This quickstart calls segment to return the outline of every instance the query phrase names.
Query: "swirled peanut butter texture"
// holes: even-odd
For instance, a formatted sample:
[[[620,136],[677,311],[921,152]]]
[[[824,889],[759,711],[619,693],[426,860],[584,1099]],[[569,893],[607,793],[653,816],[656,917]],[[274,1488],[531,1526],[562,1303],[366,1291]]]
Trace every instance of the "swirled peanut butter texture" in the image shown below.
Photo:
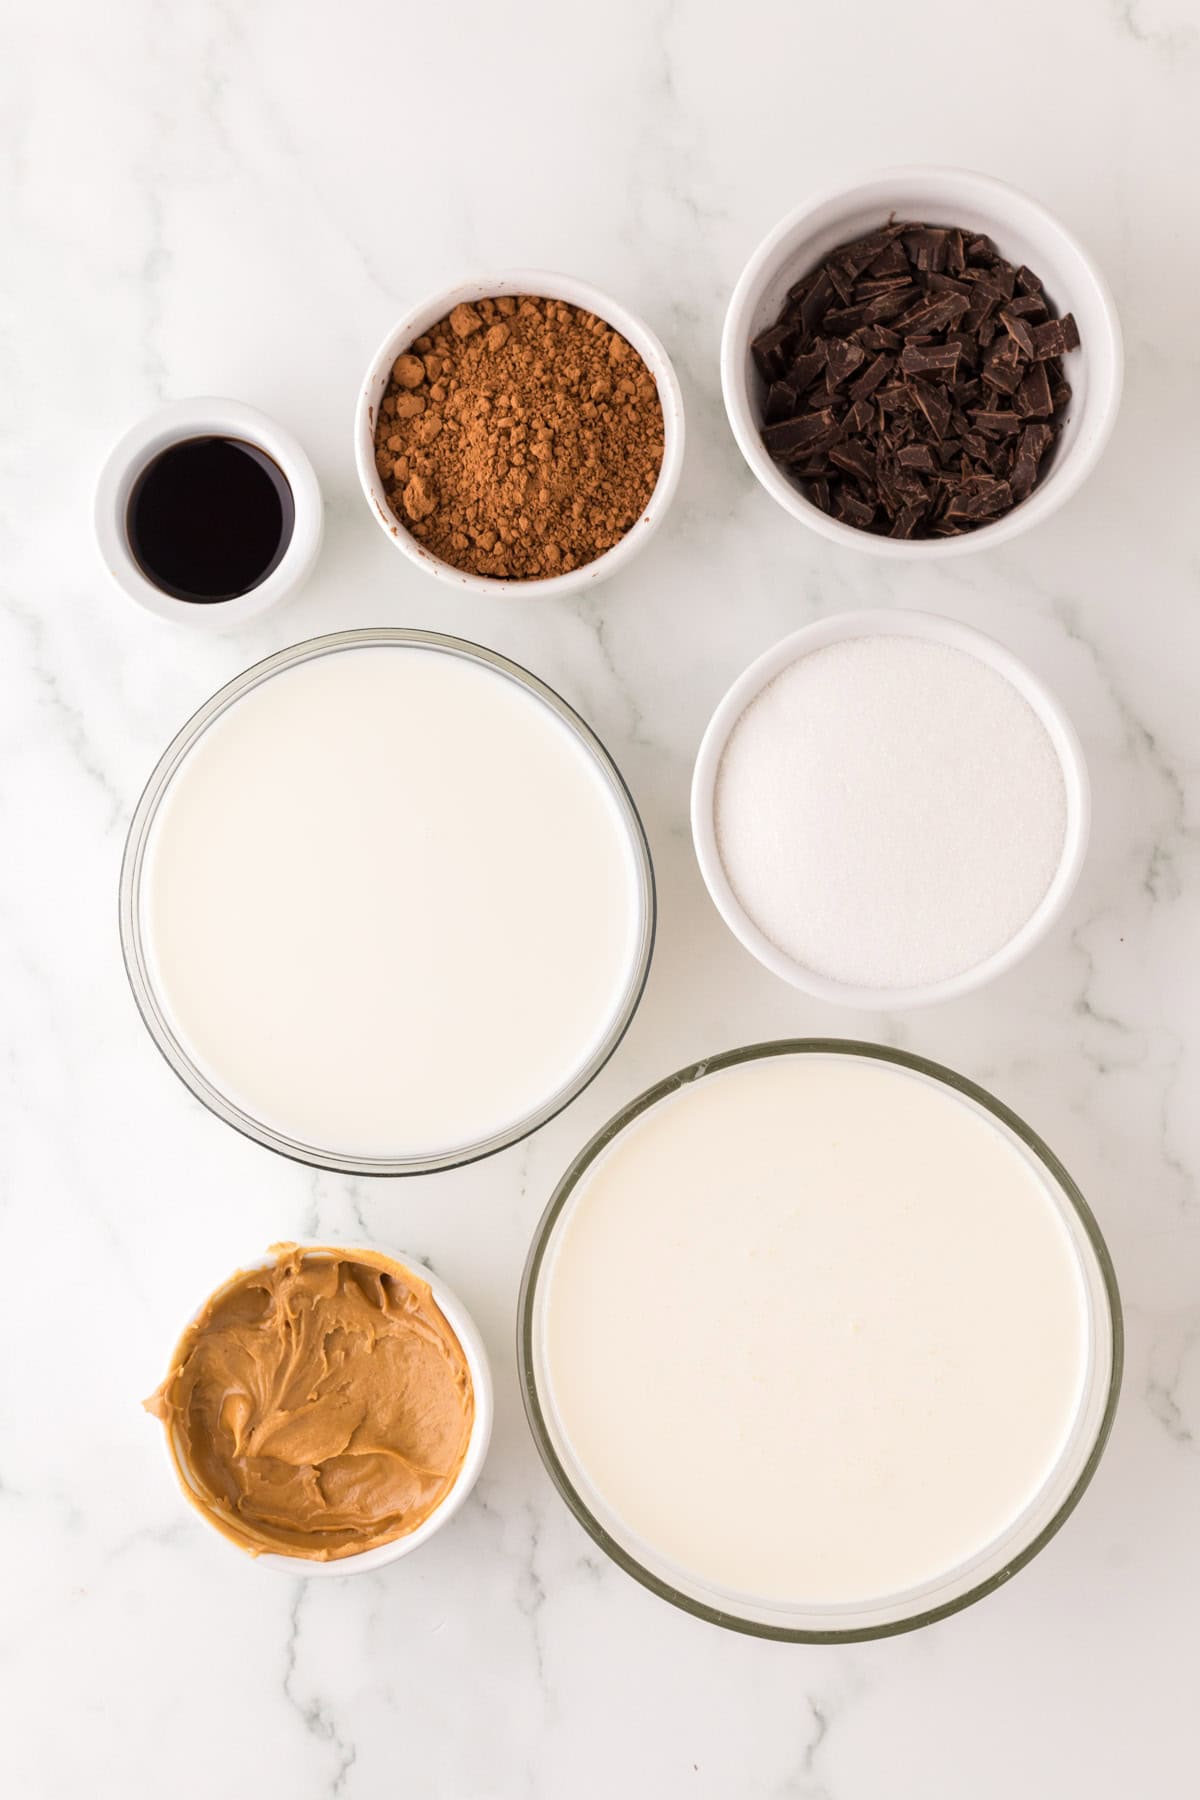
[[[254,1556],[267,1552],[324,1561],[344,1558],[408,1535],[433,1513],[452,1488],[466,1455],[474,1416],[474,1392],[465,1352],[426,1284],[395,1261],[365,1253],[281,1245],[271,1265],[240,1273],[210,1298],[179,1342],[167,1377],[146,1405],[162,1422],[187,1495],[219,1530]]]

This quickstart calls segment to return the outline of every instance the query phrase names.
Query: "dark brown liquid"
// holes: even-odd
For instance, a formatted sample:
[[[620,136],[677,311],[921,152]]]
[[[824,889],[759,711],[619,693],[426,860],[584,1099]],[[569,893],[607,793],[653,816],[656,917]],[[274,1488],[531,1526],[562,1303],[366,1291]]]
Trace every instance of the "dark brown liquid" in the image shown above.
[[[291,540],[295,513],[293,495],[284,473],[266,453],[246,441],[212,436],[185,440],[162,451],[143,469],[132,489],[126,515],[127,538],[133,555],[145,576],[164,593],[185,602],[205,604],[231,600],[254,589],[278,566]]]

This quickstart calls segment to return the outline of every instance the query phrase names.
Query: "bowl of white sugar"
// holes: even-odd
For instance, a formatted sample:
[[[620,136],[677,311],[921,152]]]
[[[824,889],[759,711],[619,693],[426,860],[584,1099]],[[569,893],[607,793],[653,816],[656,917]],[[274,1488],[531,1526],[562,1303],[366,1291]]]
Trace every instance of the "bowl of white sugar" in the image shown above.
[[[879,609],[831,616],[790,635],[753,663],[730,688],[708,724],[695,764],[690,811],[697,858],[712,899],[735,936],[767,969],[816,998],[863,1009],[905,1008],[950,999],[979,987],[1013,966],[1048,933],[1069,902],[1087,849],[1091,795],[1082,747],[1062,704],[1018,658],[982,632],[933,614]]]

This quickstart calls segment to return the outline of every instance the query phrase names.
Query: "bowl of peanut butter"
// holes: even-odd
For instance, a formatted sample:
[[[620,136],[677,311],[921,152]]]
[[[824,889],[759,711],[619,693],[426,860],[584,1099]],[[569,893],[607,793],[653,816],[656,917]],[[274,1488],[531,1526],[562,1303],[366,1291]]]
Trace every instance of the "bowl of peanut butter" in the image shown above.
[[[299,1575],[369,1572],[416,1549],[446,1523],[466,1499],[483,1465],[494,1413],[490,1370],[481,1335],[458,1298],[430,1271],[372,1248],[289,1242],[274,1245],[266,1258],[236,1273],[204,1301],[175,1346],[166,1376],[144,1405],[163,1425],[168,1456],[186,1499],[217,1533],[259,1562]]]

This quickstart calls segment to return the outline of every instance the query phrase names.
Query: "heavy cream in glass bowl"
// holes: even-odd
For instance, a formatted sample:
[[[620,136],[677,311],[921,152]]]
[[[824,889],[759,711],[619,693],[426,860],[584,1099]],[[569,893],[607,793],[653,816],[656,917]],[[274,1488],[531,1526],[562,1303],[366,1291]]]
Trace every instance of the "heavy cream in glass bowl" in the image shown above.
[[[609,1556],[652,1590],[696,1615],[750,1634],[800,1641],[845,1641],[907,1630],[959,1609],[1009,1579],[1062,1525],[1090,1479],[1109,1431],[1121,1375],[1121,1317],[1113,1269],[1091,1212],[1051,1151],[1008,1109],[953,1072],[896,1051],[840,1040],[794,1040],[735,1050],[686,1069],[637,1098],[590,1143],[561,1182],[536,1233],[522,1291],[519,1348],[525,1405],[541,1455],[568,1505]]]

